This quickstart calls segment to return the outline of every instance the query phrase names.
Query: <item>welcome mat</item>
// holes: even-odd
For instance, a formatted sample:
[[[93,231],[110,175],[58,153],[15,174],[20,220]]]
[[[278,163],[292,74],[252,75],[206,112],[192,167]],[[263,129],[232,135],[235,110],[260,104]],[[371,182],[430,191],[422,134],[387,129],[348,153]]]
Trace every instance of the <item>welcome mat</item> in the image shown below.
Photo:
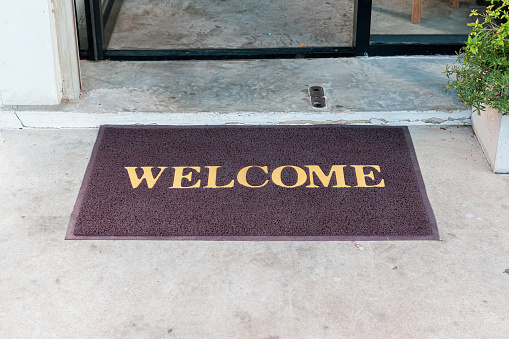
[[[66,239],[171,239],[194,240],[438,240],[436,222],[429,203],[409,133],[406,127],[323,126],[101,126],[70,222]]]

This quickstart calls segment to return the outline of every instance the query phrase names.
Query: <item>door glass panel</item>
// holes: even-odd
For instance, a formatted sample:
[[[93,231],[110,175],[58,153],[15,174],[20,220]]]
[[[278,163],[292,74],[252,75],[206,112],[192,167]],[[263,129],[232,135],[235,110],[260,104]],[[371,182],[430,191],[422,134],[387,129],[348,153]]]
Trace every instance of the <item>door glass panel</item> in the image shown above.
[[[80,50],[86,50],[89,48],[88,44],[87,21],[87,16],[85,8],[85,0],[75,0],[75,7],[76,23]]]
[[[422,0],[420,24],[412,24],[412,14],[413,0],[372,0],[372,34],[393,35],[467,35],[471,32],[471,28],[467,26],[467,23],[475,21],[475,18],[469,16],[472,9],[477,9],[481,13],[486,7],[486,2],[482,0]],[[456,4],[459,8],[454,8]]]
[[[109,50],[136,49],[152,50],[185,49],[216,49],[305,47],[343,47],[352,46],[354,0],[332,0],[328,1],[310,0],[134,0],[124,0],[108,45]]]

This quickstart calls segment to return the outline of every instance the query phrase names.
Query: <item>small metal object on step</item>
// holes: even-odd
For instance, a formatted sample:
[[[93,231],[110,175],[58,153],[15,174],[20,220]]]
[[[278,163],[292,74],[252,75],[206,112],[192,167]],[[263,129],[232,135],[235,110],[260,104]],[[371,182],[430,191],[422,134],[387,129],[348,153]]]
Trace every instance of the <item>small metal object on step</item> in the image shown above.
[[[311,101],[312,106],[316,108],[324,108],[326,105],[325,95],[324,90],[322,87],[318,86],[313,86],[309,88],[309,90]]]

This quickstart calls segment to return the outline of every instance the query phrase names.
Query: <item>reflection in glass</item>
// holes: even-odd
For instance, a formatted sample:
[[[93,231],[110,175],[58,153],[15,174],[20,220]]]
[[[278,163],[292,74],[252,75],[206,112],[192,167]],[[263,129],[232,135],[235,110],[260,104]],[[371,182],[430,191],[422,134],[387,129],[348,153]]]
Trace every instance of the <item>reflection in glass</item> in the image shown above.
[[[195,0],[124,0],[107,49],[211,49],[305,47],[332,47],[352,45],[354,0],[333,0],[329,1],[305,0],[211,0],[204,1]]]
[[[482,0],[459,0],[459,8],[450,8],[450,0],[422,0],[421,24],[411,24],[413,0],[373,0],[371,34],[396,35],[428,34],[435,35],[467,35],[471,32],[471,28],[466,24],[476,20],[469,16],[472,9],[477,9],[480,13],[486,8]]]

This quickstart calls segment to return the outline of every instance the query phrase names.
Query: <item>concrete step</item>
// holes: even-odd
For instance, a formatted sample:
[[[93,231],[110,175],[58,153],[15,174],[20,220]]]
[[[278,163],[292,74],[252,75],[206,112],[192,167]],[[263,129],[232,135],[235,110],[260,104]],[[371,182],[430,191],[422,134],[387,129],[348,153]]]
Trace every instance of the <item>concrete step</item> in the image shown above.
[[[407,57],[225,61],[109,62],[81,62],[83,89],[82,98],[51,106],[2,106],[0,128],[94,128],[102,124],[171,124],[175,125],[246,124],[358,124],[391,125],[470,125],[471,111],[445,90],[446,77],[444,73],[446,65],[454,63],[455,57],[436,56],[432,57]],[[326,106],[322,108],[313,108],[308,91],[310,86],[322,86],[325,92]]]

